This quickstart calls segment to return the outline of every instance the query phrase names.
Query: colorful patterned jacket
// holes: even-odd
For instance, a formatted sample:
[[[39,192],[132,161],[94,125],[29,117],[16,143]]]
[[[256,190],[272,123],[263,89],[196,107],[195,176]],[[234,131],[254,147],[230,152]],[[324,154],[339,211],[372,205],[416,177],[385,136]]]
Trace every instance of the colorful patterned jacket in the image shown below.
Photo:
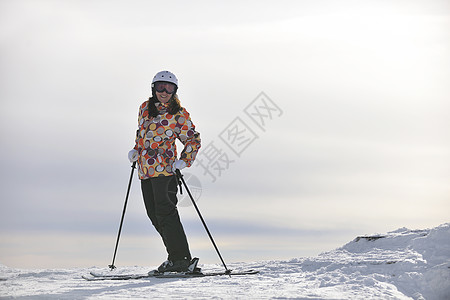
[[[138,120],[139,128],[136,135],[136,143],[134,148],[139,152],[138,162],[138,172],[140,180],[161,176],[169,176],[173,175],[172,166],[177,157],[177,151],[175,141],[178,138],[184,146],[183,150],[180,157],[187,165],[187,167],[191,166],[201,146],[200,134],[195,131],[195,127],[191,120],[188,112],[183,107],[177,114],[172,115],[167,112],[167,104],[158,103],[159,116],[149,118],[148,109],[149,101],[145,101],[140,107]]]

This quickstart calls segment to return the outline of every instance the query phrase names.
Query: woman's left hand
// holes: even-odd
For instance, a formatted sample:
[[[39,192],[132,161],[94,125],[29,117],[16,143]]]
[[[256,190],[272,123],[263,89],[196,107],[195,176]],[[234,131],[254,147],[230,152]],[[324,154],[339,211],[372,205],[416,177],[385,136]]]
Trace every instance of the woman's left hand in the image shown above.
[[[178,160],[178,159],[173,163],[172,168],[172,170],[175,172],[176,169],[181,170],[187,166],[186,162],[182,160]]]

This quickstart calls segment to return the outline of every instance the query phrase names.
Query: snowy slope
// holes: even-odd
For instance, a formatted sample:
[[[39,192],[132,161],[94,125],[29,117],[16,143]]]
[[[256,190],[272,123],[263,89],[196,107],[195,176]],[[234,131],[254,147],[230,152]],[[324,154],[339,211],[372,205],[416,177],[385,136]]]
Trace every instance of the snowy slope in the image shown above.
[[[450,299],[450,222],[433,229],[419,230],[399,229],[390,233],[358,237],[342,247],[319,255],[315,257],[293,259],[288,261],[272,261],[228,264],[231,269],[259,269],[261,274],[242,277],[217,277],[182,279],[147,279],[123,281],[88,282],[80,278],[91,271],[108,272],[106,268],[38,270],[11,269],[0,264],[0,299],[141,299],[194,298],[198,299],[223,298],[261,299],[268,298],[331,299]],[[117,273],[140,273],[148,271],[151,267],[128,267],[115,271]],[[221,269],[219,265],[200,265],[203,269],[209,271]]]

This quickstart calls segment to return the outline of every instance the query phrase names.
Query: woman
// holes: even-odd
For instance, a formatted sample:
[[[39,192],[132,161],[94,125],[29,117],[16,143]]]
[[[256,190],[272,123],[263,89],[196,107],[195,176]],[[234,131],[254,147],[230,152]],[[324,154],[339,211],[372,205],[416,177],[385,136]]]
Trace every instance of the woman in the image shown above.
[[[138,121],[139,128],[136,135],[135,146],[128,154],[130,162],[138,162],[138,172],[141,183],[141,188],[148,217],[162,238],[168,254],[168,259],[158,268],[158,272],[180,272],[187,271],[191,260],[191,256],[186,236],[177,211],[177,182],[174,170],[191,166],[201,145],[200,134],[196,131],[189,114],[180,104],[177,94],[178,81],[175,75],[167,70],[156,73],[152,81],[152,96],[140,106]],[[175,139],[179,139],[184,147],[178,160]]]

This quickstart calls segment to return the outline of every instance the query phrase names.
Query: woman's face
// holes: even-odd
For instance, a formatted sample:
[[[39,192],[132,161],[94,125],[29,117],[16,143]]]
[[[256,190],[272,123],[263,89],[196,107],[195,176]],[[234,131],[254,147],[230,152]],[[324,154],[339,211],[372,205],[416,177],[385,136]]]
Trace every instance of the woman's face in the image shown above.
[[[172,83],[168,82],[159,81],[154,83],[154,86],[156,93],[157,98],[159,102],[163,103],[167,103],[170,99],[176,89],[176,85]]]
[[[156,91],[156,95],[159,102],[163,103],[167,103],[170,99],[172,95],[173,94],[169,94],[165,92],[167,91],[160,92],[162,93]]]

